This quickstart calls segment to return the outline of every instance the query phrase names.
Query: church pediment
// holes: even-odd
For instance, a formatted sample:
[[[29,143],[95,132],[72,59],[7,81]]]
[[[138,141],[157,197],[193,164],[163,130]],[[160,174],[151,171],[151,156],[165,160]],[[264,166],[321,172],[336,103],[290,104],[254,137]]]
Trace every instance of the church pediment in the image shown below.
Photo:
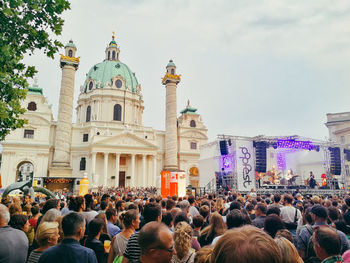
[[[100,139],[96,137],[95,138],[93,144],[101,146],[121,147],[130,148],[140,148],[155,149],[159,148],[157,146],[151,143],[146,140],[139,137],[130,133],[125,133],[110,137],[103,137]]]

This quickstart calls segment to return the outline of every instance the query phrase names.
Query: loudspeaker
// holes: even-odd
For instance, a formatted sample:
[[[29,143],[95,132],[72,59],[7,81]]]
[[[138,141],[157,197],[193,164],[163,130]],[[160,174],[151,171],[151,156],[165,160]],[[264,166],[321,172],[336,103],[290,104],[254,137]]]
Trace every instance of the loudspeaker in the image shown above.
[[[268,146],[269,145],[265,142],[257,142],[255,143],[256,153],[256,171],[259,173],[265,173],[266,171],[266,162],[267,154],[266,150]]]
[[[220,149],[221,155],[227,155],[228,153],[227,149],[227,145],[226,140],[223,140],[219,142],[220,146]]]
[[[340,148],[338,147],[332,148],[334,147],[330,147],[329,149],[330,153],[330,173],[334,175],[341,175],[341,161]]]

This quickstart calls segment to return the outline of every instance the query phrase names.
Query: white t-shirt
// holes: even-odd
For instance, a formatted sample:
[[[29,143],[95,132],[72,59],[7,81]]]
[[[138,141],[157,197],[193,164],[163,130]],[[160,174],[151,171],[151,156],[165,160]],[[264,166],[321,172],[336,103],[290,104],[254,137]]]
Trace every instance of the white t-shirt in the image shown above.
[[[280,208],[281,211],[280,216],[283,221],[287,223],[293,223],[294,221],[295,216],[295,212],[297,209],[297,222],[302,216],[300,210],[299,210],[292,206],[284,206]]]

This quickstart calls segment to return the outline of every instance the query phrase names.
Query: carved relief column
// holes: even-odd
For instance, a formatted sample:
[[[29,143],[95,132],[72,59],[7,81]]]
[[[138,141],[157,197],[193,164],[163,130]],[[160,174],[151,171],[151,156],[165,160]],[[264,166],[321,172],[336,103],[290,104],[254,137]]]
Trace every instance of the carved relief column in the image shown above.
[[[146,187],[146,157],[148,157],[144,154],[143,156],[142,154],[142,185],[140,186],[145,187]]]
[[[119,187],[119,170],[120,158],[120,154],[118,153],[116,153],[116,164],[115,179],[115,186],[116,188]]]
[[[131,157],[131,174],[130,187],[135,187],[135,154],[132,154]]]
[[[108,153],[104,153],[104,187],[108,186],[107,185],[108,168]]]

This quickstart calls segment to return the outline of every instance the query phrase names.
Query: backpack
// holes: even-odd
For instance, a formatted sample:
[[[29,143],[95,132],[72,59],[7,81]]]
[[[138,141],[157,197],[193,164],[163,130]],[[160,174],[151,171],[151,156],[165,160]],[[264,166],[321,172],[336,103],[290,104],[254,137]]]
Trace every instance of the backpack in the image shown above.
[[[307,263],[321,263],[321,261],[316,255],[314,250],[314,246],[312,238],[314,231],[314,230],[311,226],[307,225],[306,224],[306,228],[309,233],[310,233],[310,237],[308,241],[305,255],[305,259],[304,262]]]

